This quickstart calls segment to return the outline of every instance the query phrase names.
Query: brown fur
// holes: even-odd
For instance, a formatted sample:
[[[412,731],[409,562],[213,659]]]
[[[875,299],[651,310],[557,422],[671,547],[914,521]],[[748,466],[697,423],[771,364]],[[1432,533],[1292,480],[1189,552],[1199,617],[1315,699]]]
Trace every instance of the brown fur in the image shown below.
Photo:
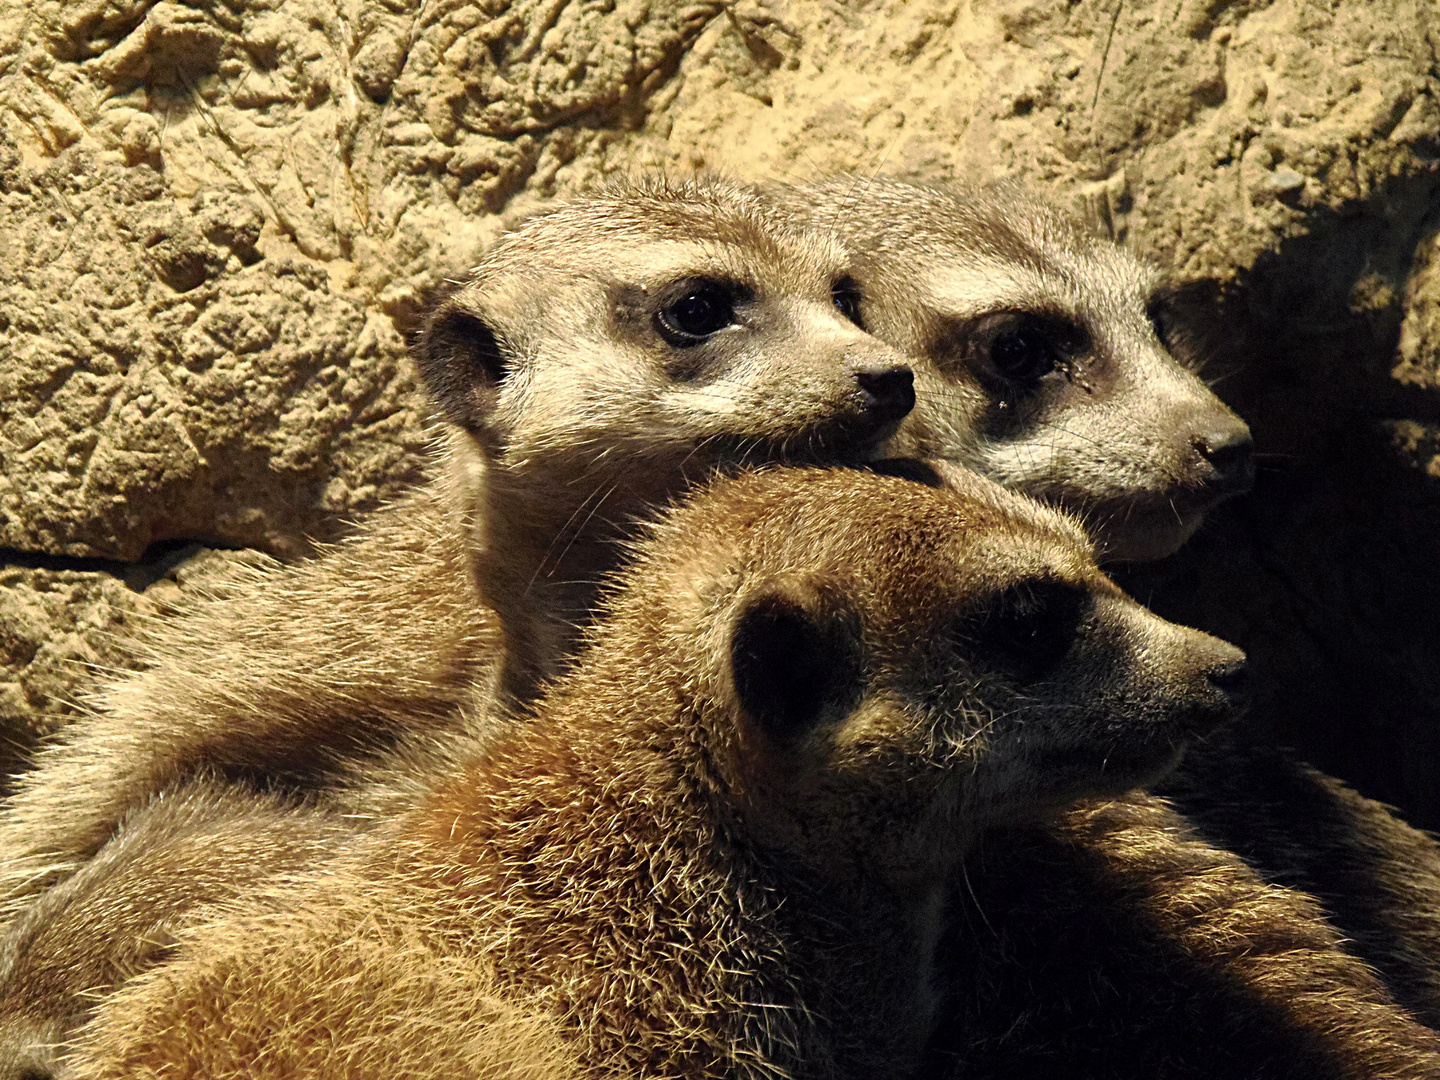
[[[553,1018],[500,997],[490,965],[477,958],[442,954],[404,913],[366,899],[367,887],[338,865],[321,876],[325,891],[343,896],[343,905],[317,897],[244,922],[245,947],[220,957],[207,953],[202,977],[187,962],[158,969],[151,978],[127,988],[122,1006],[104,1011],[69,1064],[67,1077],[110,1076],[136,1080],[189,1076],[218,1080],[565,1080],[584,1075]],[[141,1030],[131,1026],[139,1014],[167,1013],[184,1019]],[[235,934],[236,925],[223,922],[190,930],[186,937],[204,942],[206,933]]]
[[[1240,854],[1268,880],[1315,895],[1331,920],[1349,939],[1346,948],[1377,967],[1398,1000],[1430,1026],[1440,1028],[1440,844],[1431,836],[1405,824],[1388,807],[1359,795],[1347,786],[1276,749],[1253,745],[1239,731],[1193,750],[1180,768],[1161,788],[1204,838],[1214,844]]]
[[[977,479],[955,476],[958,492],[849,471],[776,471],[717,484],[659,527],[593,636],[587,657],[537,708],[537,721],[513,728],[402,819],[369,856],[360,907],[376,903],[446,956],[493,964],[496,984],[507,999],[548,1012],[560,1024],[589,1075],[902,1077],[916,1067],[935,1013],[932,958],[947,886],[978,832],[990,824],[1039,814],[1085,792],[1122,789],[1165,765],[1190,736],[1216,722],[1227,707],[1220,687],[1239,655],[1219,641],[1164,623],[1120,594],[1095,568],[1082,537],[1068,521]],[[241,919],[195,931],[183,958],[110,999],[80,1076],[209,1076],[202,1044],[197,1056],[176,1062],[169,1047],[232,1040],[231,1023],[256,1024],[250,989],[232,976],[267,921]],[[336,973],[283,971],[300,1005],[281,1002],[280,1016],[314,1011],[312,996],[329,1001]],[[321,879],[312,896],[343,910],[351,906],[341,879]],[[277,1035],[264,1019],[245,1033],[259,1045]],[[449,1039],[430,1027],[404,1025],[416,1041]]]
[[[255,794],[225,780],[199,780],[128,814],[115,837],[81,870],[45,894],[9,926],[0,945],[0,1011],[6,1031],[0,1047],[0,1078],[48,1075],[57,1067],[59,1050],[101,996],[168,954],[177,929],[195,907],[249,896],[258,880],[306,871],[341,847],[352,832],[342,822],[304,811],[273,796]]]
[[[946,968],[954,979],[947,1023],[940,1026],[931,1059],[935,1071],[958,1078],[1114,1080],[1194,1077],[1215,1080],[1266,1078],[1419,1078],[1440,1075],[1440,1037],[1397,1007],[1368,966],[1346,954],[1315,902],[1301,892],[1265,884],[1238,857],[1205,844],[1167,802],[1134,795],[1126,800],[1085,805],[1043,829],[1028,828],[991,835],[968,862],[960,895],[965,913],[946,951]]]

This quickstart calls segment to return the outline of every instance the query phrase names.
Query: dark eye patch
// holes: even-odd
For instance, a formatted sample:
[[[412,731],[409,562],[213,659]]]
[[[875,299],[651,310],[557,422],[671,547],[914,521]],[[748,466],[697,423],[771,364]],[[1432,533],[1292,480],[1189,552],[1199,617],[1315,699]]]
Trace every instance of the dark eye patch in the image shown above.
[[[1023,682],[1035,681],[1056,666],[1069,651],[1091,603],[1088,591],[1077,586],[1049,579],[1037,579],[1017,585],[994,596],[984,611],[966,620],[957,630],[956,635],[965,651],[988,665],[998,668]]]
[[[1081,327],[1065,319],[1027,312],[1000,315],[976,337],[981,360],[1006,384],[1029,389],[1051,373],[1068,370],[1076,359],[1090,349],[1089,336]]]
[[[846,276],[837,280],[832,287],[832,299],[837,310],[849,321],[859,328],[864,329],[861,310],[863,294],[859,285],[852,277]]]

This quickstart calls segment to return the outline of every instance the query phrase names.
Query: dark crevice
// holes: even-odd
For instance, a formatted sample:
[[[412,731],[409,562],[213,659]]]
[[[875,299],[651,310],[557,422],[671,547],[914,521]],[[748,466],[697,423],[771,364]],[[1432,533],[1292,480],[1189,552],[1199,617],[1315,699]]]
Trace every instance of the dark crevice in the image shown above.
[[[1304,235],[1285,240],[1228,287],[1205,281],[1180,290],[1177,310],[1197,354],[1211,358],[1207,374],[1225,376],[1216,389],[1249,421],[1266,468],[1249,498],[1214,515],[1214,523],[1166,564],[1127,568],[1119,575],[1163,615],[1214,632],[1248,649],[1257,674],[1257,698],[1247,725],[1270,742],[1295,748],[1302,757],[1374,798],[1399,806],[1413,825],[1440,828],[1440,640],[1434,632],[1434,613],[1440,605],[1440,482],[1424,470],[1426,450],[1413,462],[1398,452],[1385,420],[1403,419],[1426,425],[1440,421],[1440,393],[1425,385],[1401,383],[1394,375],[1407,278],[1440,224],[1440,173],[1390,179],[1366,199],[1339,210],[1312,212]]]
[[[131,561],[100,557],[84,557],[25,551],[11,548],[0,548],[0,568],[36,569],[60,572],[102,573],[118,579],[134,592],[142,592],[165,577],[176,567],[203,551],[215,548],[230,549],[230,545],[186,539],[172,539],[151,544],[138,560]]]

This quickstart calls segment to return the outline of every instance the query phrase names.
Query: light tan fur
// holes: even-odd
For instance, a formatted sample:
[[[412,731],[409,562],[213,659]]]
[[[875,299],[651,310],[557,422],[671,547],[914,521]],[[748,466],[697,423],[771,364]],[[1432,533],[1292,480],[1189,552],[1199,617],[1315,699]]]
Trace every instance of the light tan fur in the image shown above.
[[[537,705],[535,722],[515,726],[438,784],[435,793],[374,840],[355,878],[318,877],[309,901],[348,910],[347,881],[440,955],[490,965],[502,996],[555,1018],[589,1076],[906,1077],[920,1061],[937,1008],[932,962],[950,881],[980,831],[995,824],[1033,818],[1082,794],[1123,789],[1167,766],[1185,742],[1223,718],[1239,652],[1204,635],[1167,624],[1124,597],[1096,568],[1081,532],[1063,517],[970,475],[950,474],[946,490],[849,470],[775,470],[713,485],[653,531],[574,670]],[[348,1009],[349,992],[331,996],[338,970],[313,971],[310,960],[331,950],[286,946],[277,969],[236,964],[275,923],[243,917],[193,931],[180,960],[110,997],[76,1076],[209,1076],[205,1044],[248,1038],[268,1047],[287,1034],[243,1003],[284,993],[276,1017]],[[447,1046],[450,1032],[401,1022],[410,1039]]]
[[[169,954],[175,932],[196,907],[249,897],[260,879],[280,880],[310,869],[343,847],[352,832],[340,819],[315,814],[275,796],[254,793],[223,779],[197,779],[128,814],[115,837],[81,870],[45,894],[10,925],[0,951],[0,1078],[52,1075],[58,1066],[60,1049],[100,997]]]
[[[1249,429],[1172,350],[1184,344],[1166,325],[1164,280],[1158,269],[1086,229],[1073,218],[1014,185],[943,189],[878,178],[849,178],[775,190],[775,196],[812,227],[833,233],[852,254],[862,325],[913,360],[918,405],[890,449],[905,456],[954,459],[1001,483],[1079,513],[1096,533],[1105,559],[1152,559],[1171,553],[1190,537],[1213,505],[1248,488],[1254,475]],[[1035,366],[1035,378],[1009,378],[1001,358]]]

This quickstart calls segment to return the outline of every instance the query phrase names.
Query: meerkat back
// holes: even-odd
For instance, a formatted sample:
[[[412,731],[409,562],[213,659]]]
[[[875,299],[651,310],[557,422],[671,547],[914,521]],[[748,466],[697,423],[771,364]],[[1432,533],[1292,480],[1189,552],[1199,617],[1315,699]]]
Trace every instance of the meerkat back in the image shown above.
[[[485,965],[494,994],[555,1023],[587,1076],[867,1077],[911,1074],[932,1029],[934,955],[943,926],[936,906],[970,845],[989,830],[1059,809],[1078,796],[1121,790],[1165,768],[1184,745],[1221,721],[1240,682],[1240,654],[1214,639],[1164,623],[1119,593],[1095,568],[1081,532],[1059,516],[970,478],[950,492],[856,471],[777,470],[716,484],[660,525],[619,587],[580,661],[537,705],[534,718],[439,780],[422,804],[370,840],[365,873],[312,881],[298,947],[289,947],[285,922],[246,914],[190,931],[178,962],[131,983],[102,1007],[76,1076],[209,1076],[206,1045],[270,1045],[294,1015],[327,1042],[354,1006],[348,949],[305,943],[347,910],[378,911],[395,940],[415,940],[455,965]],[[1199,907],[1238,962],[1229,969],[1231,1008],[1246,1008],[1248,977],[1284,1002],[1284,986],[1310,987],[1320,951],[1331,975],[1324,994],[1294,1020],[1315,1044],[1257,1050],[1248,1075],[1305,1078],[1333,1073],[1334,1046],[1385,1013],[1394,1056],[1434,1067],[1434,1036],[1397,1011],[1305,906],[1285,914],[1309,925],[1252,969],[1243,937],[1257,931],[1221,905]],[[434,1049],[460,1036],[426,1022],[437,1013],[428,988],[412,1007],[379,980],[402,1038]],[[247,1008],[260,986],[296,968],[304,974],[274,1012]],[[1208,1047],[1186,1049],[1181,1063],[1201,1074]],[[268,947],[279,969],[244,962]]]

